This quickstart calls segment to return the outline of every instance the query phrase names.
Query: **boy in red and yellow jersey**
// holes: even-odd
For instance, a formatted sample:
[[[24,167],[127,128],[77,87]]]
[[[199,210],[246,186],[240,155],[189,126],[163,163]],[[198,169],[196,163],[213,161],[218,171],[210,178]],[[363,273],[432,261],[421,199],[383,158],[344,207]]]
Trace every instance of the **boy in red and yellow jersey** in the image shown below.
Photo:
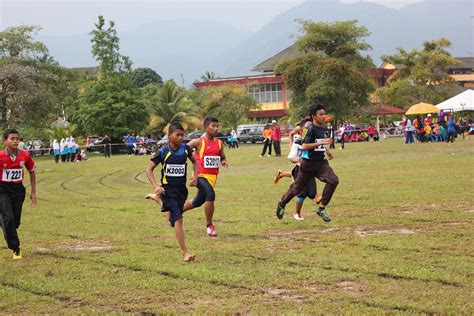
[[[20,141],[19,133],[13,129],[8,129],[3,134],[3,141],[6,148],[0,152],[0,217],[5,239],[10,249],[13,250],[13,259],[21,259],[20,244],[17,232],[20,223],[22,208],[25,197],[25,188],[23,185],[23,169],[26,168],[30,174],[31,192],[31,198],[32,204],[37,204],[36,190],[35,163],[28,152],[18,149],[18,145]]]
[[[197,185],[198,191],[196,197],[192,200],[187,201],[184,206],[183,212],[200,206],[204,204],[207,228],[207,233],[209,237],[217,237],[218,234],[213,224],[212,220],[214,212],[214,207],[215,195],[214,188],[216,184],[220,164],[226,168],[228,167],[228,163],[224,153],[224,147],[221,140],[217,138],[219,127],[219,123],[217,119],[213,117],[204,118],[204,124],[205,134],[198,139],[192,140],[188,144],[192,149],[196,149],[195,155],[198,165],[198,176]]]

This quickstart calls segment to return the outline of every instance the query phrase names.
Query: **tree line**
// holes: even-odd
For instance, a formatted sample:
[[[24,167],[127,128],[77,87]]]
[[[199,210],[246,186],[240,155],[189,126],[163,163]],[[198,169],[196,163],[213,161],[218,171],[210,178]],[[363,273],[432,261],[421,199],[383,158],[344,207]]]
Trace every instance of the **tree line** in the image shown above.
[[[199,127],[201,118],[210,115],[218,116],[225,127],[235,129],[239,123],[245,122],[249,111],[259,109],[259,104],[249,96],[244,87],[228,86],[200,89],[182,87],[172,80],[165,80],[151,68],[132,69],[133,61],[120,53],[120,41],[113,21],[108,22],[100,15],[91,32],[91,53],[99,66],[91,69],[74,69],[62,67],[49,53],[47,46],[33,38],[42,29],[38,26],[24,25],[8,28],[0,33],[0,123],[3,129],[17,127],[28,138],[50,139],[73,133],[77,135],[109,135],[118,138],[130,131],[162,136],[170,124],[179,122],[189,130]],[[448,66],[459,63],[447,51],[450,45],[449,39],[440,39],[424,43],[422,50],[406,51],[400,48],[394,55],[381,57],[384,61],[392,63],[399,69],[389,81],[387,86],[375,92],[365,71],[375,66],[369,55],[363,55],[372,47],[364,41],[370,34],[365,27],[357,25],[357,21],[322,23],[300,20],[300,34],[296,44],[298,49],[306,53],[300,57],[282,61],[276,67],[275,72],[282,75],[293,95],[290,108],[289,121],[296,121],[304,115],[304,110],[310,103],[321,102],[340,119],[358,115],[362,109],[370,104],[369,96],[376,97],[382,102],[405,108],[418,101],[436,103],[454,95],[458,89],[456,84],[446,72]],[[201,79],[206,81],[215,78],[215,73],[207,71]]]

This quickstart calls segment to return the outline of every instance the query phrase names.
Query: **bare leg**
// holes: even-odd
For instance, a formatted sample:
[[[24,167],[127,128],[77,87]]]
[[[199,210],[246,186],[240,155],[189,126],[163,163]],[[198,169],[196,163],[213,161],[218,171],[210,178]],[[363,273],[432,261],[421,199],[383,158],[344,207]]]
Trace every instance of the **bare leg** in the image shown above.
[[[301,202],[296,202],[295,213],[296,214],[300,215],[298,216],[301,217],[301,211],[303,203],[302,202],[300,203]]]
[[[161,205],[162,207],[162,201],[159,195],[157,194],[147,194],[145,197],[145,199],[149,199],[154,201]]]
[[[205,213],[206,219],[206,223],[207,225],[211,225],[214,212],[214,201],[206,201],[204,204]]]
[[[192,203],[192,200],[189,200],[185,202],[183,209],[183,214],[186,211],[193,209],[194,207]]]
[[[185,244],[185,239],[183,225],[183,220],[181,217],[181,219],[175,222],[175,231],[177,240],[183,254],[183,260],[187,262],[194,260],[195,256],[195,255],[190,254]]]

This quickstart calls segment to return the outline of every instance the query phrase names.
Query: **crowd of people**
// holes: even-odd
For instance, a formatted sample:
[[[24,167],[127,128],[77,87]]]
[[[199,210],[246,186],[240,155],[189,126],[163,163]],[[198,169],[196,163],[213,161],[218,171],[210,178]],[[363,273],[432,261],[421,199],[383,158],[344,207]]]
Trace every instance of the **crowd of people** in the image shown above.
[[[52,149],[56,164],[60,161],[64,163],[69,162],[74,162],[78,161],[87,160],[88,158],[85,149],[81,151],[80,147],[76,142],[73,136],[70,136],[65,139],[63,137],[58,143],[58,139],[54,139],[52,143]]]
[[[424,119],[420,114],[413,120],[409,117],[405,115],[402,121],[402,126],[404,138],[404,143],[407,144],[419,142],[419,143],[426,142],[454,142],[458,135],[462,135],[463,138],[468,138],[470,133],[472,130],[472,122],[464,121],[461,117],[456,123],[455,121],[453,113],[441,111],[433,118],[432,114],[428,114]]]

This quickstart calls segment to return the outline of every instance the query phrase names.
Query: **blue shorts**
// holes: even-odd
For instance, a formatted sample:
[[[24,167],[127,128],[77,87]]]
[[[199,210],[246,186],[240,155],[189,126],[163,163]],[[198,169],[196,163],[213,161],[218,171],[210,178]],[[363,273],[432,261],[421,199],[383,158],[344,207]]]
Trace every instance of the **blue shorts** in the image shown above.
[[[170,212],[169,220],[172,227],[174,227],[175,222],[181,219],[184,205],[186,201],[188,195],[188,191],[186,186],[180,187],[174,187],[163,185],[165,192],[161,197],[163,204],[162,208],[162,212]]]

